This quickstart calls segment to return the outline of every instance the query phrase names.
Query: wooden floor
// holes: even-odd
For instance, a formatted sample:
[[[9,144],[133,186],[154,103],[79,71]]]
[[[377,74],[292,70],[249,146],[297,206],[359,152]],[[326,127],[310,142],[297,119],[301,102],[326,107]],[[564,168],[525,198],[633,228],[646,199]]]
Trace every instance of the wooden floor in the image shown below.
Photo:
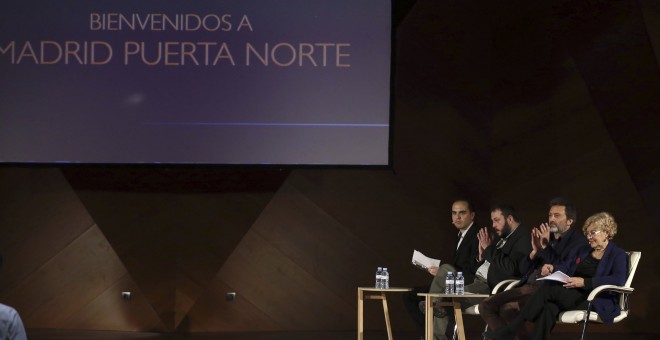
[[[355,340],[357,336],[355,331],[327,332],[293,332],[239,333],[171,334],[140,332],[87,331],[51,330],[28,330],[28,339],[33,340],[118,340],[122,339],[175,340],[189,339],[194,340],[209,340],[213,339],[224,340]],[[628,339],[643,340],[655,340],[660,338],[660,334],[629,334],[596,332],[588,334],[587,339],[610,340]],[[372,331],[365,333],[364,340],[387,340],[387,334],[383,331]],[[575,333],[554,333],[551,340],[579,340],[579,333]],[[394,334],[394,340],[419,340],[420,336],[412,332],[400,332]],[[467,334],[467,340],[473,340],[481,339],[480,333],[475,331]]]
[[[234,333],[230,332],[220,333],[204,333],[184,334],[137,332],[90,331],[39,330],[27,330],[29,340],[98,340],[118,340],[123,339],[134,340],[138,339],[153,340],[181,340],[185,339],[196,340],[209,340],[213,339],[224,340],[350,340],[355,340],[357,336],[355,331],[333,332],[268,332]],[[365,340],[370,340],[387,339],[387,335],[384,331],[365,334]],[[395,334],[395,340],[419,340],[419,338],[413,334]]]

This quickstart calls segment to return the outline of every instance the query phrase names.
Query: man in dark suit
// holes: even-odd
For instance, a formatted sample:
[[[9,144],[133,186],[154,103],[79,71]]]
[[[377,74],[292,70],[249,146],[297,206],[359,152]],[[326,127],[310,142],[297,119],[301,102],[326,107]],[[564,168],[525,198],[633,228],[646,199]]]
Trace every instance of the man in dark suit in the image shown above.
[[[479,229],[474,223],[475,212],[470,202],[466,200],[457,200],[452,205],[452,224],[456,227],[458,240],[452,264],[446,263],[438,267],[429,268],[429,272],[434,276],[430,291],[435,292],[435,290],[444,291],[445,287],[445,278],[450,270],[454,275],[458,272],[462,272],[464,276],[466,285],[472,283],[475,277],[476,271],[479,265],[473,260],[478,253],[479,246],[477,236]]]
[[[502,280],[511,279],[519,279],[522,275],[519,268],[520,261],[531,252],[531,231],[521,224],[513,206],[501,204],[491,208],[491,215],[492,227],[497,236],[493,238],[487,228],[483,228],[477,233],[478,242],[478,254],[472,260],[471,267],[477,267],[474,280],[471,284],[466,284],[465,291],[470,293],[487,294]],[[436,339],[445,339],[447,326],[454,323],[449,318],[454,316],[444,310],[439,310],[434,321],[434,335]],[[443,293],[445,278],[437,275],[430,288],[430,293]],[[480,299],[463,299],[462,304],[466,307],[479,303]]]
[[[433,282],[437,281],[439,286],[444,292],[445,277],[449,271],[455,273],[462,270],[465,280],[465,285],[473,282],[478,264],[474,260],[478,253],[478,243],[477,234],[479,229],[474,223],[475,214],[473,206],[469,200],[462,198],[455,200],[452,204],[451,212],[452,216],[452,223],[456,228],[456,233],[457,241],[452,263],[444,263],[438,267],[430,267],[427,270],[431,275],[442,280],[434,280]],[[405,298],[405,303],[410,314],[416,323],[421,334],[423,334],[425,320],[422,311],[424,311],[423,300],[416,294],[429,292],[429,286],[417,287],[409,294]]]
[[[523,258],[520,267],[523,277],[516,287],[499,293],[481,301],[479,305],[480,315],[488,325],[490,331],[494,331],[504,326],[516,317],[525,303],[539,287],[540,283],[536,279],[543,264],[553,264],[564,261],[569,258],[572,250],[588,244],[586,239],[581,232],[572,226],[576,224],[577,216],[575,205],[570,201],[564,198],[559,197],[552,199],[549,203],[548,221],[532,231],[532,250],[529,255]],[[520,340],[528,339],[529,335],[524,327],[520,327],[516,338]]]

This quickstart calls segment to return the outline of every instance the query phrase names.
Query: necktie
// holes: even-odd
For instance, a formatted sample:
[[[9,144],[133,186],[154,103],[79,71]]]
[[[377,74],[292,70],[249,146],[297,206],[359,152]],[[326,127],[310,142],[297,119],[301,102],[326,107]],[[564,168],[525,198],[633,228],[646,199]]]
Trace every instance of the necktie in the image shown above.
[[[461,243],[461,242],[463,235],[461,232],[458,232],[457,237],[458,238],[457,243],[456,250],[457,250]]]

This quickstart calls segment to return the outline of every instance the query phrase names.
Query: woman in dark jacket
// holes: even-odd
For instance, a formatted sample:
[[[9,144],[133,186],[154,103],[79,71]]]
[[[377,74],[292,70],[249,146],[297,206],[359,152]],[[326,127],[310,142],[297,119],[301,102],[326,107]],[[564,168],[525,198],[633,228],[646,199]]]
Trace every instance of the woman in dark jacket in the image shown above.
[[[590,245],[576,248],[569,260],[555,265],[547,264],[543,266],[541,275],[546,276],[553,272],[560,271],[568,275],[568,279],[561,283],[548,280],[529,300],[517,318],[507,326],[492,332],[485,332],[485,336],[491,339],[514,339],[517,328],[524,326],[524,321],[530,321],[534,323],[534,330],[531,338],[535,340],[547,339],[556,323],[557,317],[561,311],[587,308],[587,298],[591,290],[600,285],[624,285],[628,272],[628,262],[626,252],[611,241],[617,232],[617,225],[614,219],[609,213],[602,212],[591,216],[584,222],[583,231]],[[614,318],[620,314],[618,303],[618,293],[600,293],[593,301],[593,308],[606,324],[611,324]]]

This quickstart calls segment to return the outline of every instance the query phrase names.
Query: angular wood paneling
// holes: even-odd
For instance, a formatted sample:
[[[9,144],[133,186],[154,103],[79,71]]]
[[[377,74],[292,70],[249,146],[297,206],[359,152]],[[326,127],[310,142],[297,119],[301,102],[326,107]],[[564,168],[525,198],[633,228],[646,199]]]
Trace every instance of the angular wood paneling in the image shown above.
[[[47,264],[57,253],[94,225],[92,220],[57,169],[34,169],[0,168],[0,224],[2,228],[2,237],[0,237],[0,248],[4,261],[1,271],[0,291],[5,292],[14,287],[22,285],[24,280],[35,271]]]
[[[0,248],[5,261],[0,274],[0,299],[18,310],[27,326],[34,328],[56,328],[138,330],[149,324],[151,329],[164,329],[153,310],[145,303],[139,303],[139,295],[133,304],[119,304],[121,283],[127,281],[126,270],[112,248],[71,189],[58,169],[20,169],[2,168],[0,172],[0,223],[5,237],[0,238]],[[133,284],[125,286],[130,289],[135,288]]]
[[[237,171],[224,170],[214,174],[203,170],[193,171],[189,173],[173,170],[162,174],[160,170],[153,170],[165,178],[152,178],[142,170],[117,170],[112,180],[102,179],[97,181],[83,170],[77,173],[67,172],[75,186],[82,189],[77,192],[85,206],[97,222],[108,240],[114,247],[131,276],[168,329],[174,332],[187,319],[187,314],[201,295],[207,290],[212,279],[273,195],[269,188],[274,181],[276,187],[287,176],[276,171],[273,176],[263,176],[251,183],[235,184]],[[114,182],[122,183],[123,191],[111,190]],[[76,174],[86,176],[84,181],[77,180]],[[93,174],[98,170],[88,170]]]
[[[349,305],[338,299],[332,291],[312,275],[304,270],[271,245],[267,240],[257,233],[250,231],[245,237],[220,272],[219,279],[236,289],[242,298],[247,300],[273,319],[279,330],[295,329],[302,330],[325,329],[336,327],[352,319],[353,310]],[[255,330],[260,330],[256,324]]]
[[[202,332],[216,332],[220,330],[228,332],[253,332],[260,331],[279,330],[278,326],[271,316],[259,309],[259,304],[264,301],[252,301],[243,296],[242,284],[239,283],[238,287],[233,287],[228,285],[217,275],[210,284],[204,295],[199,298],[189,312],[186,318],[179,327],[179,331]],[[235,292],[239,291],[236,300],[231,302],[226,301],[225,294],[229,292]],[[251,271],[256,275],[257,271]]]

